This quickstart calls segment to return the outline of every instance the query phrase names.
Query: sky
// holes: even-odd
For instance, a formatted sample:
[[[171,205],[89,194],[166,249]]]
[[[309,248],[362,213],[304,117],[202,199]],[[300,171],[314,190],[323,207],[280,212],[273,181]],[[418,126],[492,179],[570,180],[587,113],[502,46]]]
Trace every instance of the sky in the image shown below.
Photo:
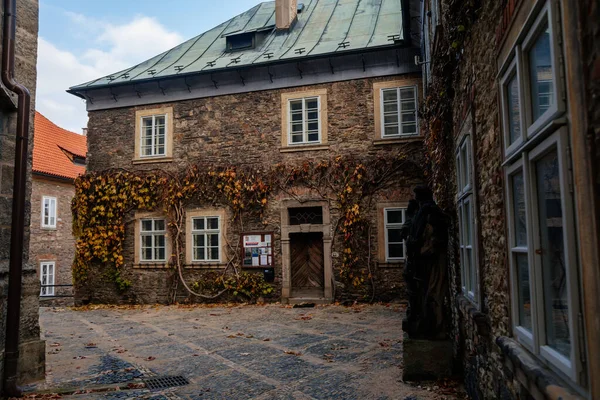
[[[65,92],[69,87],[108,75],[148,59],[212,28],[260,3],[259,0],[58,0],[40,0],[39,33],[38,47],[36,109],[56,124],[79,134],[87,124],[87,114],[84,101]]]

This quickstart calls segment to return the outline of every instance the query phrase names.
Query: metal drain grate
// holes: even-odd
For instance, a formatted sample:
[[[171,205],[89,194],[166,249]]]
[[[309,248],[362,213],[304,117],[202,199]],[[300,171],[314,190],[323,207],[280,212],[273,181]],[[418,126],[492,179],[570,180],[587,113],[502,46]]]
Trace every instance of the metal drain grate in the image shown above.
[[[152,390],[159,389],[163,389],[178,386],[188,385],[189,381],[185,377],[181,376],[163,376],[159,377],[149,378],[144,380],[147,388]]]

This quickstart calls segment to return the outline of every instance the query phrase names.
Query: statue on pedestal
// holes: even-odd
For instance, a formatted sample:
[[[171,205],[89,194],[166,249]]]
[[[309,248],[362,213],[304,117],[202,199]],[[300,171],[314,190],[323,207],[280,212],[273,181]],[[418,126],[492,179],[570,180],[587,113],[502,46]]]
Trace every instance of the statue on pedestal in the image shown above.
[[[408,334],[409,338],[418,339],[445,339],[448,335],[449,322],[445,302],[449,293],[449,287],[447,266],[448,230],[450,219],[439,207],[433,199],[432,191],[427,186],[418,186],[414,189],[415,199],[410,201],[406,213],[406,221],[402,228],[402,234],[406,240],[407,254],[404,275],[407,289],[409,304],[406,317],[402,325],[403,331]]]

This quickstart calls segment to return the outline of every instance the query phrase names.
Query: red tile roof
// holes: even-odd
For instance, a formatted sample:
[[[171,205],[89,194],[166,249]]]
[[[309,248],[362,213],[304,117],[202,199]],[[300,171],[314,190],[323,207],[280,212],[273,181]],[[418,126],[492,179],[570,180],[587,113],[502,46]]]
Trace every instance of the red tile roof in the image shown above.
[[[72,160],[73,155],[80,157],[86,157],[87,149],[86,137],[59,127],[46,118],[40,113],[36,111],[34,125],[33,164],[33,171],[39,173],[50,175],[63,178],[74,179],[78,176],[85,173],[85,167],[74,164]]]

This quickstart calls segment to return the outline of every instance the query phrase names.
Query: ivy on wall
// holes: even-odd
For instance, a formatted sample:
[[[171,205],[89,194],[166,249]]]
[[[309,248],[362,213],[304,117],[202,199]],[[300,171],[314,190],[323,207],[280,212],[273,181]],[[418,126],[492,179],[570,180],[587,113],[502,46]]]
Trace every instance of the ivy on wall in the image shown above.
[[[172,254],[169,263],[189,293],[204,298],[215,298],[226,292],[253,298],[270,292],[269,285],[238,270],[241,265],[239,243],[225,243],[231,255],[226,268],[219,274],[207,275],[200,281],[188,285],[183,276],[185,220],[185,212],[192,206],[227,206],[231,212],[231,222],[243,232],[247,221],[261,221],[266,225],[265,212],[275,193],[283,193],[302,202],[302,196],[298,196],[296,189],[302,187],[329,201],[330,207],[339,217],[334,223],[334,240],[339,237],[343,248],[343,256],[337,272],[343,281],[368,293],[367,282],[372,282],[369,220],[365,218],[365,210],[371,209],[374,196],[381,190],[402,181],[408,183],[423,180],[420,146],[407,145],[382,157],[370,157],[359,160],[352,157],[341,157],[320,161],[307,161],[299,165],[278,164],[271,167],[195,165],[176,175],[163,170],[141,171],[110,170],[92,173],[79,177],[75,182],[75,194],[72,204],[74,235],[76,239],[76,253],[73,265],[73,276],[76,284],[86,283],[89,269],[101,265],[108,267],[108,274],[120,290],[125,290],[131,285],[120,274],[124,265],[123,246],[125,235],[125,217],[133,210],[162,210],[167,218]]]

